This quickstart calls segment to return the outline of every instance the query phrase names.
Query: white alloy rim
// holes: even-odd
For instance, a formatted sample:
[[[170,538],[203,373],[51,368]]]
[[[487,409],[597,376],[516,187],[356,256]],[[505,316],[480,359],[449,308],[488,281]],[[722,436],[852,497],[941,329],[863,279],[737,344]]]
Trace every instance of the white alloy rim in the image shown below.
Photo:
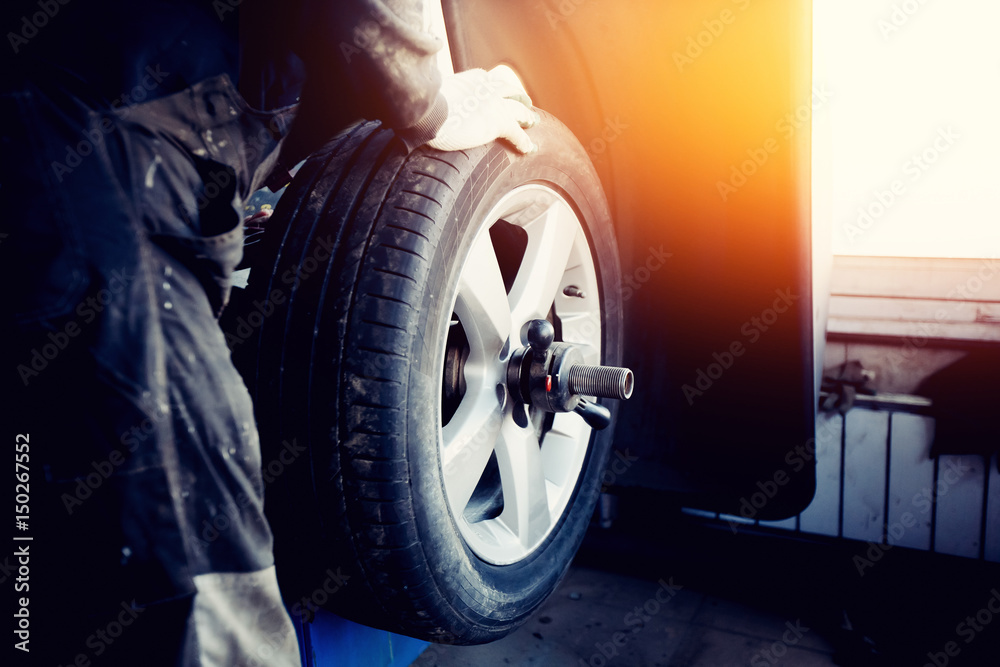
[[[587,364],[601,364],[601,318],[597,273],[585,231],[572,207],[555,191],[541,184],[527,184],[507,193],[482,220],[468,255],[462,260],[449,337],[445,344],[446,359],[461,357],[461,362],[449,376],[446,363],[440,374],[443,384],[460,376],[463,383],[460,393],[452,387],[446,416],[443,397],[439,414],[442,471],[449,508],[465,542],[478,557],[497,566],[519,562],[533,553],[552,532],[573,496],[589,447],[591,428],[575,413],[548,414],[530,409],[526,428],[516,424],[514,410],[521,410],[506,389],[506,365],[513,351],[524,346],[526,323],[537,318],[554,320],[558,340],[578,344]],[[490,229],[499,223],[523,241],[523,255],[499,251]],[[453,333],[460,329],[461,353],[446,356],[457,349]]]

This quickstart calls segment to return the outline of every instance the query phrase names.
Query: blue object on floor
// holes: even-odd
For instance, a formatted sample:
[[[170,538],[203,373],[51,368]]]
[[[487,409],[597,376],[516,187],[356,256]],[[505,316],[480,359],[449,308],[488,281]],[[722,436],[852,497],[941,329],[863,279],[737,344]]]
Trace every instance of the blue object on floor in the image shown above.
[[[293,615],[302,655],[303,667],[407,667],[428,647],[428,642],[364,626],[342,618],[320,609],[312,623],[307,623]]]

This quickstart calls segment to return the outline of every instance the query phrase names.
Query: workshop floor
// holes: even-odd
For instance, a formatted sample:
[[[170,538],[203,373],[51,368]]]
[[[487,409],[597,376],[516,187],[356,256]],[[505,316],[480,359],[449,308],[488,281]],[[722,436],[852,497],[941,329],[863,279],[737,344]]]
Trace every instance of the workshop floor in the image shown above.
[[[567,577],[543,607],[522,627],[502,640],[484,646],[429,646],[413,664],[417,667],[569,666],[578,667],[722,667],[736,665],[753,667],[842,665],[853,667],[1000,665],[1000,615],[973,635],[960,623],[970,614],[986,621],[986,606],[1000,588],[1000,567],[985,562],[898,548],[877,553],[878,562],[859,571],[857,557],[864,557],[870,545],[851,541],[790,539],[785,536],[712,528],[668,514],[648,512],[649,503],[640,499],[635,508],[623,507],[622,517],[610,531],[592,527]],[[946,646],[959,655],[945,655]]]
[[[670,597],[670,586],[680,582],[664,579],[666,586],[657,581],[575,566],[557,591],[527,624],[505,639],[487,645],[471,647],[430,646],[413,665],[423,667],[562,665],[601,665],[716,667],[731,665],[772,665],[780,663],[805,667],[834,665],[832,645],[796,616],[784,616],[685,587]]]

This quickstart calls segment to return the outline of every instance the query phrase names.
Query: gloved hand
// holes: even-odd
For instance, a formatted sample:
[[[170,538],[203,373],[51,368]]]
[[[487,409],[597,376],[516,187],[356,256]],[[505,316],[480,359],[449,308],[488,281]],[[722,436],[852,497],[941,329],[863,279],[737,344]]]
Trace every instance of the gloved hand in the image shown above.
[[[436,149],[449,151],[462,150],[479,146],[500,138],[511,142],[518,151],[526,153],[538,150],[523,128],[529,128],[540,121],[540,117],[531,107],[531,100],[513,71],[505,65],[499,65],[491,70],[473,69],[446,77],[442,80],[441,90],[448,104],[448,118],[428,145]]]

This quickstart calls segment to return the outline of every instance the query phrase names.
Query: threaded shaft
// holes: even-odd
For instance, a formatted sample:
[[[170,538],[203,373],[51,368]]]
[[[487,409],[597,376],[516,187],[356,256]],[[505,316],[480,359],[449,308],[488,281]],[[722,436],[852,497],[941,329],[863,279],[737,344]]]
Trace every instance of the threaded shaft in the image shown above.
[[[634,377],[630,369],[617,367],[576,364],[569,369],[568,378],[569,389],[572,393],[600,397],[618,399],[626,399],[630,397],[633,389]]]

